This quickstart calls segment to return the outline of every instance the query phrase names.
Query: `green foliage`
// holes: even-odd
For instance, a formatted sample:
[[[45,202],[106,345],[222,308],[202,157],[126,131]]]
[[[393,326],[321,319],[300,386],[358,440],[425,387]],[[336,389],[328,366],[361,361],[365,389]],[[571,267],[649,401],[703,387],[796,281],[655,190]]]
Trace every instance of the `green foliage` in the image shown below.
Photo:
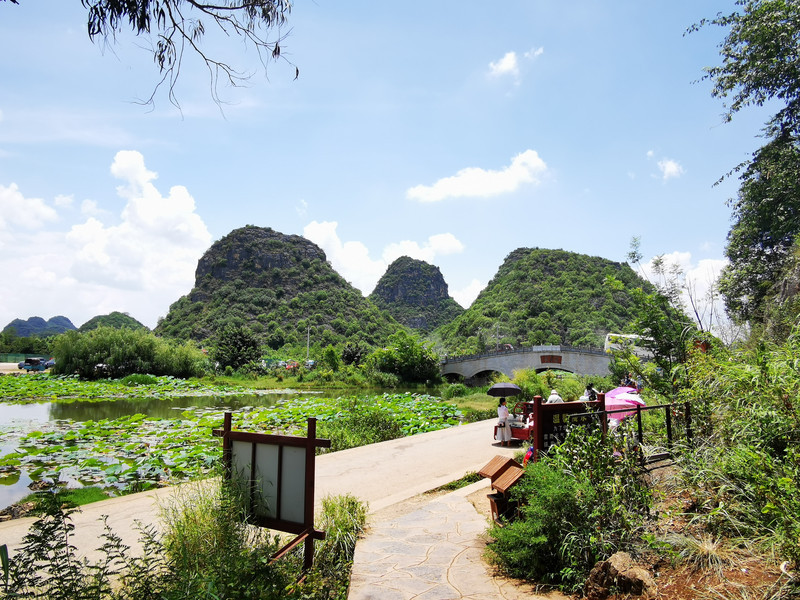
[[[410,334],[403,330],[400,330],[388,338],[389,347],[376,350],[367,358],[367,367],[372,370],[397,376],[401,382],[414,383],[438,382],[440,378],[438,357],[429,346],[420,341],[416,336]]]
[[[567,536],[587,537],[586,525],[591,504],[596,500],[594,492],[587,483],[563,476],[561,472],[543,460],[527,467],[524,477],[514,486],[512,498],[516,501],[522,501],[519,518],[500,526],[491,527],[490,534],[494,541],[488,548],[496,561],[504,571],[515,577],[546,583],[561,583],[560,573],[571,561],[564,561],[561,554],[567,546]],[[588,563],[597,557],[587,555],[580,563]],[[586,570],[585,564],[578,564],[582,571]]]
[[[99,315],[94,317],[82,325],[78,330],[80,332],[87,332],[102,326],[114,328],[147,329],[147,327],[126,313],[115,311],[107,315]]]
[[[790,0],[737,0],[736,5],[741,8],[728,15],[718,15],[715,19],[703,20],[689,30],[694,31],[708,23],[729,29],[727,35],[720,48],[721,65],[707,68],[705,78],[714,82],[712,96],[733,99],[726,106],[726,115],[729,121],[736,112],[750,105],[761,106],[767,102],[781,109],[770,119],[769,126],[772,131],[785,130],[797,134],[800,123],[800,89],[797,76],[800,71],[800,55],[797,51],[799,42],[798,33],[800,29],[800,6]]]
[[[694,352],[688,365],[691,385],[683,394],[691,402],[697,450],[684,454],[684,473],[695,490],[696,518],[713,533],[755,537],[767,534],[783,556],[793,561],[800,560],[800,455],[798,448],[800,424],[800,368],[796,357],[800,354],[800,330],[796,329],[782,344],[762,342],[733,350],[715,346],[709,353]]]
[[[85,333],[71,331],[59,336],[52,341],[52,353],[57,363],[52,371],[57,374],[76,374],[85,379],[95,379],[101,377],[120,378],[133,373],[189,377],[201,375],[204,371],[207,361],[201,352],[191,344],[180,344],[160,339],[145,329],[116,329],[102,326]]]
[[[289,589],[294,597],[337,600],[345,600],[356,540],[364,530],[367,507],[352,496],[324,498],[320,524],[328,536],[315,546],[315,564],[304,583],[297,584],[300,568],[299,560],[292,556],[274,563],[270,559],[279,547],[279,540],[264,529],[250,526],[245,517],[239,492],[230,485],[207,481],[191,489],[182,486],[180,496],[162,511],[166,531],[161,537],[151,529],[141,529],[142,555],[133,557],[118,535],[107,526],[100,539],[100,560],[96,563],[80,559],[69,539],[75,528],[71,516],[74,511],[61,493],[39,493],[41,517],[33,523],[20,548],[11,557],[6,546],[0,546],[3,579],[0,597],[24,600],[189,600],[208,599],[267,600],[285,598]]]
[[[257,361],[261,355],[261,349],[258,339],[249,328],[243,325],[229,323],[218,332],[215,342],[212,355],[222,369],[229,367],[236,369],[251,362]]]
[[[604,259],[560,250],[520,248],[509,254],[495,276],[470,307],[459,317],[435,330],[442,351],[451,354],[475,353],[494,348],[499,344],[525,345],[556,344],[602,347],[603,337],[608,331],[623,331],[633,317],[634,309],[629,289],[641,286],[642,282],[629,266]],[[603,284],[607,276],[613,276],[625,283],[623,289],[610,289]]]
[[[338,371],[342,365],[342,361],[340,357],[339,353],[335,347],[331,345],[328,345],[323,352],[323,361],[326,366],[334,372]]]
[[[449,384],[442,388],[441,392],[441,396],[446,399],[449,399],[457,397],[463,397],[471,393],[469,388],[463,383],[455,383],[453,384]]]
[[[730,314],[740,321],[764,321],[768,307],[768,300],[790,261],[792,248],[800,231],[800,151],[797,138],[782,132],[757,151],[740,178],[740,187],[737,199],[731,201],[733,224],[728,234],[725,254],[730,263],[722,271],[719,285]]]
[[[344,345],[341,356],[342,360],[345,365],[353,365],[358,366],[366,359],[369,353],[369,350],[367,346],[358,342],[349,342]]]
[[[706,68],[705,77],[713,82],[712,96],[724,98],[727,120],[744,107],[765,105],[778,110],[768,121],[764,132],[769,141],[754,154],[752,160],[735,168],[743,171],[738,198],[731,201],[734,223],[729,233],[725,253],[730,262],[723,272],[719,286],[730,314],[740,321],[760,321],[764,319],[765,300],[778,274],[783,271],[792,245],[800,230],[798,139],[800,135],[800,38],[800,7],[797,2],[784,0],[737,0],[735,12],[699,22],[690,32],[709,24],[725,27],[728,33],[720,47],[721,65]]]
[[[278,540],[270,535],[269,530],[249,526],[243,509],[244,503],[237,489],[230,484],[219,485],[209,481],[200,483],[193,489],[182,488],[180,496],[162,511],[165,523],[165,532],[163,541],[164,557],[170,570],[168,588],[181,592],[181,598],[239,598],[243,599],[280,598],[290,581],[283,564],[269,565],[269,559],[279,548]],[[128,586],[134,582],[128,579]]]
[[[320,423],[317,436],[331,440],[331,451],[337,451],[398,438],[403,436],[403,431],[398,421],[390,414],[367,402],[354,398],[340,404],[342,409],[337,419]]]
[[[326,532],[325,540],[316,543],[314,569],[299,590],[295,590],[295,595],[316,600],[346,600],[348,592],[353,559],[356,542],[363,534],[367,516],[367,506],[351,494],[340,496],[323,498],[319,527]]]
[[[649,491],[641,479],[635,456],[630,453],[614,454],[614,449],[623,446],[624,440],[611,436],[604,438],[601,432],[575,428],[568,435],[566,441],[548,456],[538,462],[529,464],[522,479],[511,489],[512,500],[519,503],[519,517],[500,526],[495,526],[489,531],[495,542],[488,547],[494,559],[505,571],[514,576],[535,581],[556,584],[568,590],[578,589],[597,560],[606,558],[618,550],[628,550],[639,540],[651,501]]]

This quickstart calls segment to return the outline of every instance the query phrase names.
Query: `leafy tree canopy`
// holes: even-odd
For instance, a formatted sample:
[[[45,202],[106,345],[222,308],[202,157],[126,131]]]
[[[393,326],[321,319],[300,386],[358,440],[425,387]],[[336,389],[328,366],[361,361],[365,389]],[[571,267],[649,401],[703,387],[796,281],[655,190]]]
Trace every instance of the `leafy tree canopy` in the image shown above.
[[[769,141],[755,153],[748,164],[739,165],[736,170],[743,170],[738,198],[731,201],[734,223],[729,233],[726,254],[731,263],[722,274],[720,288],[731,316],[740,321],[760,321],[764,318],[763,301],[778,273],[784,270],[792,243],[800,231],[798,212],[800,197],[798,140],[800,135],[800,4],[795,0],[737,0],[735,12],[699,22],[690,31],[711,24],[727,28],[728,32],[720,48],[721,64],[707,68],[705,77],[713,82],[712,96],[723,98],[727,120],[746,106],[775,106],[779,108],[766,124],[765,134]]]
[[[735,113],[747,106],[753,105],[760,106],[772,100],[778,100],[782,107],[770,122],[772,132],[787,128],[794,134],[798,133],[800,110],[800,4],[794,0],[736,0],[738,10],[728,15],[719,14],[716,18],[704,20],[690,28],[691,32],[709,23],[730,29],[720,48],[722,64],[706,68],[706,78],[715,84],[711,95],[725,99],[726,117],[729,121]]]
[[[742,176],[738,198],[732,204],[734,222],[729,233],[725,254],[731,263],[723,271],[720,281],[720,290],[725,298],[729,314],[740,321],[761,320],[764,312],[764,302],[784,269],[795,239],[800,231],[800,150],[794,137],[788,134],[783,134],[768,143],[757,152]]]

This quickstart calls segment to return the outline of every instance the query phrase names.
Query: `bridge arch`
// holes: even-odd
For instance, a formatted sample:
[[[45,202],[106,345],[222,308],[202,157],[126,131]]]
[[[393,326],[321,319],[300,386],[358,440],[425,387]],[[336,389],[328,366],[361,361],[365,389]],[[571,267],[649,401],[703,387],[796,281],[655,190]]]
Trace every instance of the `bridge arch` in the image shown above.
[[[591,348],[580,348],[557,345],[546,345],[474,355],[447,357],[440,364],[442,376],[459,375],[465,379],[471,379],[485,372],[499,372],[511,378],[515,370],[533,369],[537,372],[556,370],[583,375],[591,375],[604,376],[608,374],[611,357],[601,349]]]

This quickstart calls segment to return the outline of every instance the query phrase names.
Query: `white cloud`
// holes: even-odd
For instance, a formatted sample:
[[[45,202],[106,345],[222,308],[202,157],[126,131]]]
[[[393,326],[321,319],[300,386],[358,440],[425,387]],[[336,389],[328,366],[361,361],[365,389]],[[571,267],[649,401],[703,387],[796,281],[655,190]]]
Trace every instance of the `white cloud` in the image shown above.
[[[695,262],[690,252],[675,251],[661,257],[668,268],[675,264],[683,274],[683,284],[685,288],[683,294],[683,299],[687,313],[694,317],[691,311],[689,292],[706,326],[714,314],[714,327],[719,326],[721,321],[728,321],[725,316],[724,303],[721,298],[716,297],[712,292],[722,270],[728,263],[727,259],[718,258],[702,259]],[[642,271],[645,277],[656,284],[657,280],[653,267],[655,256],[646,263],[642,264]]]
[[[111,169],[113,174],[124,181],[116,190],[127,202],[121,213],[116,216],[117,224],[107,225],[97,216],[109,214],[94,201],[84,201],[82,208],[96,210],[96,214],[67,230],[50,230],[28,233],[15,229],[11,238],[13,252],[0,256],[0,267],[20,273],[20,282],[0,281],[0,295],[8,300],[0,311],[0,319],[26,318],[36,315],[46,318],[56,315],[65,315],[78,326],[93,316],[117,310],[125,312],[151,327],[167,312],[169,305],[191,289],[198,259],[211,243],[211,237],[205,224],[195,212],[195,202],[183,186],[173,186],[165,197],[150,183],[157,175],[145,169],[142,154],[126,151],[117,153]]]
[[[0,247],[6,230],[21,228],[31,230],[40,229],[50,222],[56,221],[58,217],[56,210],[52,207],[47,205],[43,199],[37,198],[25,198],[16,184],[12,183],[8,186],[0,185],[0,237]]]
[[[500,60],[494,62],[490,62],[489,67],[491,76],[498,77],[510,75],[516,79],[519,77],[519,67],[516,52],[510,51],[505,54]]]
[[[646,153],[646,157],[649,159],[653,158],[654,156],[654,151],[652,150],[648,150]]]
[[[407,198],[427,202],[437,202],[448,198],[469,197],[491,197],[516,191],[521,185],[528,183],[540,184],[539,177],[547,171],[547,166],[536,151],[529,149],[514,157],[510,165],[500,170],[487,170],[477,167],[470,167],[460,170],[456,175],[440,179],[431,186],[417,185],[407,190],[406,194]]]
[[[107,213],[101,209],[96,201],[90,199],[86,199],[82,201],[80,210],[82,215],[89,216],[98,216],[102,214]]]
[[[336,230],[338,226],[338,222],[321,222],[313,221],[304,228],[303,236],[321,247],[334,268],[349,282],[365,295],[371,293],[380,278],[385,272],[391,262],[404,255],[431,263],[439,256],[462,252],[464,247],[462,243],[450,233],[432,235],[423,244],[407,240],[390,243],[384,248],[380,259],[371,259],[367,248],[363,243],[356,241],[342,242]]]
[[[58,207],[71,207],[74,201],[73,195],[64,195],[58,194],[54,199],[54,204]]]
[[[663,159],[658,161],[657,165],[662,175],[662,180],[667,181],[668,179],[680,177],[684,173],[684,169],[677,161],[670,159]]]
[[[534,48],[524,53],[524,57],[530,60],[534,60],[540,56],[544,53],[544,47],[537,47],[539,48]]]
[[[307,212],[308,204],[306,200],[300,199],[296,207],[296,211],[298,216],[302,218],[306,216]]]
[[[477,297],[480,292],[484,289],[486,284],[474,278],[466,287],[457,290],[450,288],[450,294],[463,308],[468,308]]]

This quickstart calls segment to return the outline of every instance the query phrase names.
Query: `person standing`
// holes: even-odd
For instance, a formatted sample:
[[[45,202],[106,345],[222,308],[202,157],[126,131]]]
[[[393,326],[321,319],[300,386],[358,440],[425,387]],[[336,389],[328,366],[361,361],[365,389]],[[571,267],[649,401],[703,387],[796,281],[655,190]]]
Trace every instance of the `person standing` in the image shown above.
[[[511,434],[509,421],[509,411],[506,405],[506,398],[502,397],[499,401],[497,412],[498,414],[498,422],[496,429],[495,439],[501,443],[501,446],[509,446],[510,444]]]

